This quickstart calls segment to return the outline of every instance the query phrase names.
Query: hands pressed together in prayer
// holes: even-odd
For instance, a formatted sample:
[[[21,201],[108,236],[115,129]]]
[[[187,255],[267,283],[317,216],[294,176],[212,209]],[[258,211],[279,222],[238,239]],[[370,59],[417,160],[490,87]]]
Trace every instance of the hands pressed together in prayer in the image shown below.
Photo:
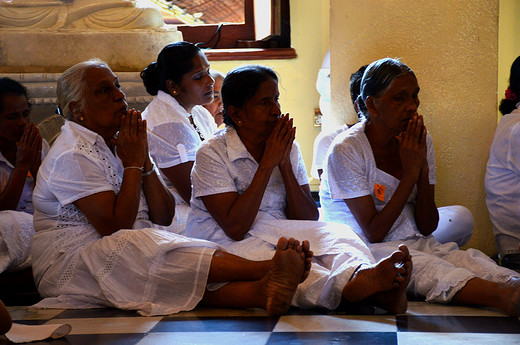
[[[405,132],[401,132],[396,138],[399,143],[399,152],[401,160],[403,178],[408,177],[415,181],[418,180],[423,170],[428,168],[426,156],[426,141],[427,131],[424,125],[423,116],[416,113],[409,121]]]
[[[273,129],[266,143],[265,151],[261,161],[273,169],[277,166],[279,166],[281,170],[287,168],[291,168],[290,157],[290,153],[295,137],[296,127],[293,126],[293,119],[289,117],[288,113],[280,116]]]
[[[126,115],[122,115],[119,133],[117,137],[112,139],[112,144],[115,145],[117,154],[123,163],[124,168],[133,167],[144,168],[147,172],[151,167],[148,152],[148,147],[146,121],[141,119],[141,112],[134,109],[129,109]]]
[[[16,160],[15,167],[21,168],[30,172],[32,176],[36,177],[37,172],[41,163],[42,138],[39,134],[38,129],[34,123],[29,122],[26,126],[22,136],[20,140],[17,144]]]

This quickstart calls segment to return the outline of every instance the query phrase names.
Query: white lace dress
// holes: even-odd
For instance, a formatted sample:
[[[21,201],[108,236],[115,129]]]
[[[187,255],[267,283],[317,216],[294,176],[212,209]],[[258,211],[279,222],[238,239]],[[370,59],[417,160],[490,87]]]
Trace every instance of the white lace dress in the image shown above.
[[[405,207],[385,238],[384,242],[368,244],[375,258],[379,259],[388,255],[401,243],[407,245],[411,253],[414,267],[407,293],[425,296],[427,301],[447,303],[471,279],[475,277],[501,282],[507,281],[513,276],[518,276],[515,272],[498,266],[485,254],[475,249],[459,250],[455,242],[440,244],[432,235],[424,237],[418,230],[414,216],[414,204],[416,195],[415,187]],[[365,238],[363,232],[343,200],[369,195],[373,198],[377,211],[382,210],[391,198],[399,183],[396,178],[377,168],[370,144],[365,134],[365,122],[362,121],[341,134],[333,142],[322,177],[320,189],[320,198],[324,211],[325,219],[349,224],[361,237]],[[430,184],[435,184],[435,160],[432,140],[429,134],[426,141]],[[376,185],[384,186],[384,192],[380,192],[376,198]]]
[[[349,227],[340,224],[314,221],[287,220],[285,215],[286,195],[284,184],[279,169],[275,168],[266,189],[254,224],[242,241],[235,241],[229,238],[212,217],[201,200],[202,196],[231,192],[243,193],[249,186],[259,165],[246,149],[235,130],[228,126],[225,131],[217,133],[216,137],[203,144],[198,152],[192,174],[193,193],[191,202],[192,208],[188,222],[187,235],[195,237],[209,239],[225,247],[229,252],[254,260],[262,260],[272,257],[278,239],[282,236],[295,238],[299,240],[309,240],[314,254],[313,265],[308,279],[299,286],[292,303],[300,308],[320,307],[335,309],[339,305],[343,288],[359,265],[375,262],[367,247]],[[298,147],[295,143],[290,154],[293,170],[300,185],[308,184],[305,166]]]
[[[136,310],[144,315],[164,315],[194,308],[203,296],[212,255],[218,246],[209,242],[191,239],[167,231],[155,229],[148,218],[146,200],[142,191],[137,217],[132,229],[124,229],[103,238],[88,221],[84,215],[73,203],[77,200],[99,192],[110,191],[119,192],[124,170],[119,158],[114,156],[102,138],[95,133],[73,122],[67,121],[40,169],[33,198],[35,208],[34,223],[36,232],[32,250],[34,275],[40,294],[46,298],[37,305],[43,307],[87,308],[101,305]]]
[[[194,161],[196,152],[202,143],[201,136],[206,140],[212,137],[217,128],[212,116],[203,106],[195,106],[192,110],[191,116],[197,129],[190,123],[189,114],[174,98],[163,91],[159,91],[157,97],[146,107],[141,116],[147,120],[148,131],[149,153],[159,168],[169,168],[190,161]],[[162,177],[175,198],[177,204],[175,218],[168,230],[183,234],[190,208],[177,191],[174,186],[165,175],[161,173]]]
[[[15,271],[30,267],[31,260],[30,253],[30,247],[34,233],[33,222],[33,213],[32,194],[34,186],[34,178],[29,174],[26,178],[23,190],[18,203],[16,210],[12,210],[0,211],[0,273],[6,271]],[[7,185],[14,167],[0,152],[0,191],[2,191]],[[48,143],[44,140],[42,144],[42,159],[44,158],[49,149]]]

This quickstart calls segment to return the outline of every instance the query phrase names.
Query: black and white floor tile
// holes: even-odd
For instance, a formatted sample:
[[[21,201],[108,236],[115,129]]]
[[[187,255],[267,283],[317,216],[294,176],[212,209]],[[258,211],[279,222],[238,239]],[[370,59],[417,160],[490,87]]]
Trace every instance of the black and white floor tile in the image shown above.
[[[395,316],[364,310],[363,313],[291,310],[289,314],[279,317],[271,317],[261,310],[238,310],[202,308],[165,317],[140,317],[134,312],[110,309],[72,310],[35,309],[30,307],[8,307],[14,321],[27,324],[66,323],[72,326],[70,334],[61,339],[31,344],[63,344],[86,345],[96,344],[125,345],[130,344],[149,345],[172,344],[359,344],[379,345],[460,344],[520,344],[520,319],[510,317],[488,309],[428,304],[423,302],[410,302],[407,313]]]

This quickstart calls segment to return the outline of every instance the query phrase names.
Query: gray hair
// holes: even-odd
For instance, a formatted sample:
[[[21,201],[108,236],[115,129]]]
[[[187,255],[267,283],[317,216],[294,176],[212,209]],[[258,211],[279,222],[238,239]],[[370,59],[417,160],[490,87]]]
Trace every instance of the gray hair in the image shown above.
[[[91,68],[102,67],[110,68],[107,63],[99,59],[95,58],[87,61],[81,62],[71,67],[64,72],[63,73],[58,80],[57,85],[57,95],[58,103],[62,113],[65,118],[74,121],[76,120],[74,114],[72,114],[70,107],[71,102],[80,102],[81,108],[84,108],[84,96],[86,92],[86,74]]]
[[[361,81],[360,89],[360,93],[358,100],[362,105],[361,109],[366,109],[366,100],[370,95],[377,98],[380,97],[384,94],[391,83],[396,78],[408,74],[415,76],[414,72],[406,65],[397,59],[388,58],[384,58],[373,62],[366,68]]]

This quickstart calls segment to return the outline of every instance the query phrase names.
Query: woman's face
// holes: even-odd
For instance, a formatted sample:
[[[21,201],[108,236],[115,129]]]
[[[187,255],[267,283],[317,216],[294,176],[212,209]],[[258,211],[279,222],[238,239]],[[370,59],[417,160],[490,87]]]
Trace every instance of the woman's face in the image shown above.
[[[121,116],[127,113],[127,104],[125,95],[122,91],[117,77],[110,68],[100,66],[88,70],[85,81],[87,85],[83,101],[84,106],[81,110],[81,114],[85,120],[78,120],[81,124],[105,138],[111,138],[119,129]]]
[[[178,86],[176,83],[171,91],[176,99],[186,111],[191,112],[191,110],[194,106],[207,104],[213,102],[213,90],[214,80],[209,73],[210,71],[210,65],[205,55],[200,51],[193,59],[193,66],[192,70],[183,75],[181,82]]]
[[[30,109],[26,96],[17,94],[5,94],[0,100],[2,103],[2,111],[0,114],[0,141],[2,142],[17,143],[21,138],[26,126],[30,121],[29,117]]]
[[[221,95],[221,90],[223,81],[223,77],[215,79],[213,90],[214,100],[210,103],[203,106],[211,113],[214,118],[216,124],[219,126],[223,123],[223,107]]]
[[[274,126],[281,114],[281,110],[279,102],[279,96],[278,83],[274,78],[269,78],[261,83],[254,96],[246,101],[245,105],[238,111],[240,124],[233,119],[244,135],[255,134],[268,138]]]
[[[416,77],[408,73],[394,79],[381,97],[377,98],[374,97],[373,107],[369,109],[373,123],[378,123],[387,129],[389,129],[396,134],[398,134],[406,130],[409,121],[417,111],[420,102],[418,96],[420,90]]]

